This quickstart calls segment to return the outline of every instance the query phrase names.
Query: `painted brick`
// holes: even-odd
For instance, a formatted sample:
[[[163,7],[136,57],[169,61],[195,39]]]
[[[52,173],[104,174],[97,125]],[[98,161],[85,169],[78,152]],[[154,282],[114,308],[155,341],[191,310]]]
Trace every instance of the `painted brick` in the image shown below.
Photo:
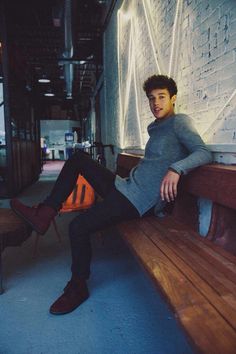
[[[214,23],[219,18],[220,10],[219,8],[213,8],[210,6],[208,1],[204,2],[203,2],[201,6],[201,21],[203,24],[206,20],[208,24]]]
[[[231,22],[229,26],[229,31],[230,35],[232,35],[236,33],[236,20],[235,20]]]
[[[220,17],[220,12],[219,8],[217,8],[208,16],[203,19],[205,20],[201,19],[201,29],[204,31],[208,30],[209,26],[211,26],[211,24],[216,24]],[[205,12],[202,12],[202,17],[204,13]]]
[[[231,78],[224,79],[219,82],[219,92],[220,94],[223,93],[229,92],[229,89],[231,89],[235,88],[236,76],[236,72],[235,74],[230,77]]]
[[[218,91],[218,85],[219,84],[215,83],[211,85],[206,87],[205,90],[205,94],[210,98],[216,96]]]
[[[219,6],[220,10],[222,5],[222,0],[209,0],[209,3],[212,9],[218,8]]]
[[[229,36],[229,41],[227,42],[225,42],[225,51],[228,52],[234,50],[235,52],[236,48],[236,33]]]
[[[224,126],[226,130],[228,130],[232,131],[236,129],[236,123],[235,125],[236,115],[233,116],[233,114],[230,119],[226,119]]]
[[[221,130],[223,131],[219,131],[213,134],[213,138],[212,142],[217,143],[232,143],[233,141],[233,136],[234,132],[233,131],[229,131]]]
[[[233,75],[231,74],[236,72],[236,64],[234,61],[234,63],[227,65],[220,70],[220,77],[226,79],[232,78],[230,77]]]
[[[236,19],[236,8],[235,3],[234,1],[234,5],[230,11],[230,19],[231,21],[235,21]]]
[[[231,11],[235,13],[235,1],[233,0],[225,0],[227,1],[222,1],[220,5],[220,11],[221,15],[225,15],[224,14],[229,12]]]

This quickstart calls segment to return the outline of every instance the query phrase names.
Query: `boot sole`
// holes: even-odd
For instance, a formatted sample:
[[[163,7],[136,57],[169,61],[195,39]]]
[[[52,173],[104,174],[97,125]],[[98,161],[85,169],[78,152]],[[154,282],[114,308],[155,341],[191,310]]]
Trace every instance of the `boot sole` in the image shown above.
[[[33,224],[22,214],[11,205],[11,208],[15,213],[17,215],[20,217],[30,225],[34,231],[36,231],[38,234],[43,235],[44,235],[44,234],[47,230],[43,232],[42,231],[37,229],[34,224]]]

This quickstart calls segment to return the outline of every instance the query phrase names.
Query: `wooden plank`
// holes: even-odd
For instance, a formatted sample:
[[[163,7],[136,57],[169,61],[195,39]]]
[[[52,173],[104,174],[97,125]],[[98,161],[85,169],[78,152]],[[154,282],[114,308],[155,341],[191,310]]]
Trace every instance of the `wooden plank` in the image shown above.
[[[196,254],[188,247],[182,243],[177,238],[176,242],[172,239],[172,246],[168,241],[169,237],[165,235],[166,238],[163,239],[163,242],[167,243],[173,250],[177,254],[184,260],[187,264],[215,290],[219,296],[223,296],[231,294],[236,294],[236,284],[229,280],[225,278],[223,273],[214,270],[214,269],[204,258],[200,257]]]
[[[119,225],[118,228],[131,247],[131,249],[134,248],[136,255],[142,262],[144,266],[150,273],[159,287],[159,281],[168,299],[170,295],[172,305],[175,311],[181,310],[186,307],[193,305],[193,303],[199,303],[206,302],[205,298],[193,287],[186,277],[186,275],[180,271],[173,263],[159,248],[155,247],[152,241],[145,235],[141,229],[134,228],[132,224],[128,222]]]
[[[208,302],[212,304],[219,312],[230,324],[236,330],[236,312],[234,307],[232,307],[232,303],[225,302],[225,301],[219,293],[215,279],[205,270],[201,273],[201,265],[196,262],[184,252],[173,242],[169,240],[166,236],[161,234],[158,230],[144,220],[146,219],[142,219],[135,223],[135,229],[140,229],[152,240],[156,247],[158,247],[175,265],[179,270],[183,272],[188,279],[198,288],[202,295],[206,298]],[[234,294],[228,289],[225,286],[223,295],[229,295],[234,296]]]
[[[236,284],[235,273],[236,267],[235,263],[227,262],[223,265],[219,259],[215,259],[212,255],[208,255],[207,252],[202,252],[201,248],[194,247],[196,241],[195,237],[191,239],[187,238],[185,232],[181,235],[172,231],[170,238],[174,242],[175,246],[180,245],[180,248],[186,250],[186,254],[189,259],[189,264],[195,265],[195,271],[205,279],[215,290],[232,308],[236,309]],[[167,235],[165,229],[164,235]],[[194,239],[194,243],[190,244]]]
[[[165,229],[170,230],[181,230],[186,231],[186,238],[190,238],[192,242],[196,244],[200,249],[201,247],[202,252],[207,252],[209,257],[213,257],[213,258],[217,259],[230,269],[231,271],[236,272],[236,257],[230,253],[226,251],[221,247],[208,240],[192,230],[189,227],[171,217],[158,218],[158,224]]]
[[[203,277],[230,306],[236,310],[236,289],[235,276],[226,266],[219,263],[219,261],[216,262],[213,257],[209,256],[208,258],[204,258],[203,254],[199,253],[199,256],[194,255],[192,252],[192,246],[187,245],[185,238],[182,242],[185,244],[186,252],[191,251],[191,256],[189,259],[189,264],[191,263],[197,273]],[[179,247],[183,248],[183,244],[182,246]],[[217,267],[214,266],[217,265]]]
[[[193,171],[187,175],[184,179],[184,190],[189,192],[189,193],[209,199],[216,203],[220,204],[233,209],[236,209],[236,170],[235,166],[224,166],[219,164],[217,165],[206,165],[199,168]]]
[[[205,298],[199,291],[186,277],[185,273],[181,272],[173,263],[171,259],[166,256],[158,247],[154,247],[153,242],[139,229],[134,227],[128,223],[123,223],[118,227],[122,232],[122,234],[130,247],[156,282],[166,296],[171,305],[178,314],[178,318],[185,329],[190,336],[193,342],[202,353],[227,354],[235,353],[236,335],[233,329],[219,314],[216,310]]]
[[[174,243],[174,245],[180,244],[181,247],[187,251],[186,255],[188,256],[190,250],[193,256],[197,262],[209,272],[213,274],[220,274],[226,279],[230,280],[234,284],[236,285],[236,256],[234,262],[235,263],[227,261],[223,258],[223,263],[222,260],[222,256],[218,257],[216,250],[213,253],[209,244],[204,248],[202,248],[202,243],[204,243],[204,239],[194,237],[189,234],[189,232],[165,228],[159,222],[157,218],[150,218],[148,221],[162,234],[171,239]],[[211,252],[207,252],[209,248]]]
[[[186,308],[179,314],[179,318],[181,323],[195,342],[195,345],[199,348],[202,353],[211,354],[235,354],[236,342],[235,336],[235,332],[232,332],[230,327],[227,326],[223,318],[219,316],[216,319],[216,315],[215,311],[210,304],[205,304],[205,303],[200,306],[194,304],[192,307]]]

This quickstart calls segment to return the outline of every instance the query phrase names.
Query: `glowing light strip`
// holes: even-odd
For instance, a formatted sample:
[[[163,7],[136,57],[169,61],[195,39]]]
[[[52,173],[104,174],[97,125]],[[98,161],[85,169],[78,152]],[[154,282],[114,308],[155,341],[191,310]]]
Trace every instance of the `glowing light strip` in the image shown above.
[[[123,15],[120,10],[118,17],[118,52],[119,74],[119,83],[120,105],[120,110],[122,113],[120,116],[120,133],[121,147],[124,148],[126,147],[125,136],[125,124],[127,117],[128,108],[130,95],[131,84],[132,78],[132,73],[134,78],[135,100],[137,116],[138,128],[141,146],[143,147],[140,119],[140,112],[138,103],[139,101],[137,87],[137,81],[135,61],[135,52],[134,45],[135,41],[134,30],[134,20],[129,15],[128,18],[126,13],[123,17],[127,20],[131,20],[131,24],[129,41],[129,45],[128,52],[129,50],[128,61],[128,71],[126,85],[124,92],[125,92],[125,97],[124,108],[122,102],[122,95],[121,88],[122,78],[120,60],[120,46],[119,48],[121,33],[121,14]],[[123,131],[121,130],[123,124]]]
[[[182,11],[182,6],[180,6],[180,4],[182,5],[182,0],[177,0],[175,16],[173,28],[172,35],[172,39],[171,52],[170,56],[169,67],[168,76],[171,76],[172,72],[171,70],[172,68],[174,52],[176,40],[176,33],[179,33],[179,31],[176,31],[177,23],[178,23],[178,19],[180,19],[180,14]],[[176,54],[175,63],[176,65],[177,56]]]
[[[128,65],[128,72],[125,91],[124,106],[124,114],[123,118],[125,119],[128,108],[130,91],[131,85],[132,74],[134,58],[134,53],[132,39],[132,23],[131,25],[131,29],[129,39],[129,46]]]
[[[134,77],[134,82],[135,94],[136,100],[135,100],[137,116],[138,128],[139,135],[141,148],[142,146],[143,148],[143,141],[141,132],[140,115],[139,105],[138,104],[139,100],[137,88],[137,78],[136,74],[135,57],[135,50],[133,49],[134,47],[132,46],[132,66],[131,66]],[[135,43],[134,28],[133,18],[132,20],[131,18],[131,35],[132,43]],[[126,144],[123,145],[126,146]],[[128,110],[128,105],[127,108]]]
[[[146,21],[148,29],[149,37],[151,42],[152,50],[153,48],[154,57],[157,67],[159,73],[163,73],[162,72],[161,68],[157,59],[157,55],[155,54],[157,54],[154,43],[152,36],[152,34],[149,22],[145,0],[142,1],[142,2],[144,10]]]
[[[117,46],[118,64],[118,77],[119,95],[119,110],[120,108],[119,117],[119,140],[122,145],[123,136],[122,138],[121,134],[121,123],[123,115],[122,99],[121,92],[121,75],[120,50],[120,21],[121,10],[118,10],[117,15],[118,28],[117,33]]]
[[[121,25],[121,16],[122,12],[120,11],[119,10],[118,17],[118,59],[119,81],[119,91],[120,111],[119,128],[120,136],[120,140],[121,148],[123,148],[124,144],[124,129],[122,129],[122,125],[124,127],[128,108],[130,91],[131,83],[132,72],[133,60],[133,47],[131,37],[131,30],[130,32],[129,43],[129,47],[128,52],[129,50],[128,61],[128,77],[126,83],[126,87],[124,91],[125,93],[125,101],[123,106],[123,103],[121,86],[122,84],[122,70],[120,56],[120,47]],[[125,19],[130,21],[130,17],[125,14]]]
[[[216,116],[216,117],[213,122],[211,122],[210,126],[207,128],[203,134],[205,137],[206,135],[209,141],[209,137],[211,137],[214,133],[215,130],[218,125],[219,124],[223,121],[221,120],[220,119],[214,128],[214,130],[212,129],[212,125],[216,122],[218,118],[222,113],[224,110],[235,96],[236,96],[236,89],[235,89],[229,98],[224,105],[220,110]],[[211,134],[208,135],[208,131],[209,133],[211,130]]]
[[[139,104],[140,100],[138,96],[137,84],[137,80],[136,69],[135,60],[134,61],[134,67],[133,65],[134,71],[134,84],[135,88],[136,102],[136,108],[137,114],[138,126],[139,130],[140,144],[142,148],[144,147],[142,134],[141,131],[141,124],[140,113]],[[131,22],[131,27],[132,35],[133,43],[135,39],[134,25],[132,20]],[[135,59],[135,57],[133,58]]]

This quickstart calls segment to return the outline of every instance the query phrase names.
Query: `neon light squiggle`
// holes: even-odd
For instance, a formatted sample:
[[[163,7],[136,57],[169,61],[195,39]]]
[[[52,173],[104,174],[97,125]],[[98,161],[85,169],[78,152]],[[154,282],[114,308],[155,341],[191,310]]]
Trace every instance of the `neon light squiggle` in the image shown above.
[[[128,72],[125,90],[123,91],[125,92],[124,99],[124,103],[123,105],[123,100],[122,96],[123,96],[121,88],[122,82],[122,71],[120,57],[120,48],[121,26],[121,15],[124,15],[123,14],[119,9],[118,14],[118,55],[119,87],[119,91],[120,111],[119,128],[120,136],[120,140],[121,148],[125,147],[124,146],[124,132],[123,128],[125,124],[125,120],[127,113],[129,101],[130,89],[131,85],[132,69],[134,58],[133,60],[134,54],[132,48],[131,30],[130,33],[129,39],[128,56]],[[126,13],[125,15],[125,19],[126,21],[131,19]]]
[[[175,53],[175,61],[173,64],[174,58],[174,54],[175,50],[177,52],[178,47],[178,43],[176,46],[176,39],[178,36],[180,29],[180,19],[182,11],[182,0],[177,0],[175,16],[172,34],[172,41],[170,57],[169,63],[169,67],[168,76],[173,76],[172,67],[175,69],[177,62],[176,64],[177,58],[177,53]],[[177,24],[178,26],[178,31],[177,28]]]
[[[154,55],[154,57],[158,71],[159,75],[160,74],[164,71],[161,68],[157,59],[156,51],[152,34],[152,32],[149,21],[147,8],[146,5],[145,0],[142,1],[142,2],[144,10],[146,21],[148,29],[149,36],[152,48]]]
[[[123,115],[122,99],[121,88],[121,74],[120,55],[120,18],[120,14],[121,10],[118,10],[117,15],[117,21],[118,25],[117,32],[117,46],[118,64],[118,77],[119,95],[119,139],[122,146],[122,142],[123,138],[121,135],[121,123]]]
[[[139,99],[137,89],[137,77],[136,73],[135,58],[135,54],[134,57],[133,64],[134,82],[135,91],[136,101],[136,109],[137,115],[138,127],[140,142],[142,149],[143,147],[143,142],[141,130],[140,116],[139,103]],[[131,26],[132,42],[135,43],[134,27],[133,20],[131,20]]]

